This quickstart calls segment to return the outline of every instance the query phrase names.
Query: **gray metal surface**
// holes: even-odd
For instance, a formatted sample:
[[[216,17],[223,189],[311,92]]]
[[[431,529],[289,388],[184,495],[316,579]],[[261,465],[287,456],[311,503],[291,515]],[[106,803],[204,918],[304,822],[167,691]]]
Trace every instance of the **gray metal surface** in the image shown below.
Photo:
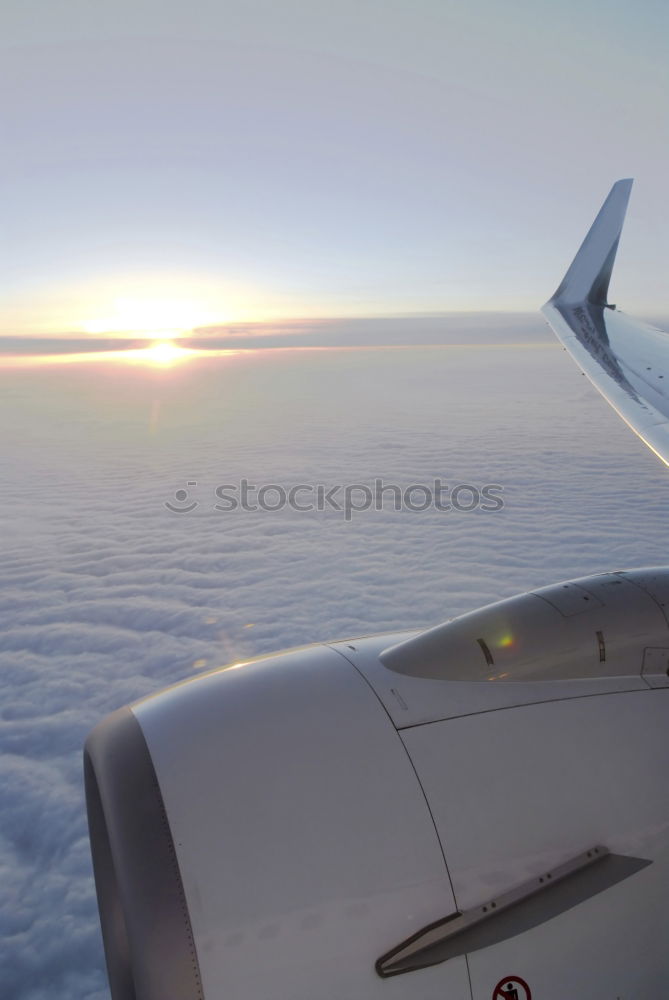
[[[614,185],[558,289],[542,310],[551,327],[577,364],[622,418],[665,463],[669,465],[669,335],[621,312],[607,301],[609,284],[627,207],[632,180],[621,180]]]
[[[91,846],[96,886],[112,1000],[204,1000],[197,955],[180,872],[168,820],[153,764],[140,726],[129,707],[114,712],[94,729],[87,740],[84,757],[86,793]]]
[[[415,635],[382,651],[379,657],[384,666],[402,675],[448,681],[506,682],[588,680],[628,676],[648,680],[649,664],[643,674],[645,649],[669,646],[669,626],[663,601],[669,581],[669,568],[601,574],[555,585],[492,604]]]

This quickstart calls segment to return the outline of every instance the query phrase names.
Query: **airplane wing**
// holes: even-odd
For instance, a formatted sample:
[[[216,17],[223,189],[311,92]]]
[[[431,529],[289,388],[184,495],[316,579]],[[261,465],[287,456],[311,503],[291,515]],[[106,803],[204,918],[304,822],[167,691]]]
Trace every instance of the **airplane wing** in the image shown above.
[[[632,184],[630,178],[615,183],[556,292],[541,310],[551,327],[578,365],[617,412],[665,464],[669,465],[669,334],[627,316],[607,301],[609,283]]]

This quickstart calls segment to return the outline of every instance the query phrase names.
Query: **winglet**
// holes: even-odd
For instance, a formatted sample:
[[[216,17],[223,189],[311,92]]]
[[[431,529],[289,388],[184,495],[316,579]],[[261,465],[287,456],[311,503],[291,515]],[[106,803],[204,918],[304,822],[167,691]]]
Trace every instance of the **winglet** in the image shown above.
[[[594,305],[606,306],[609,283],[633,181],[632,179],[621,179],[614,184],[567,272],[550,302],[556,304],[576,303],[588,301]]]

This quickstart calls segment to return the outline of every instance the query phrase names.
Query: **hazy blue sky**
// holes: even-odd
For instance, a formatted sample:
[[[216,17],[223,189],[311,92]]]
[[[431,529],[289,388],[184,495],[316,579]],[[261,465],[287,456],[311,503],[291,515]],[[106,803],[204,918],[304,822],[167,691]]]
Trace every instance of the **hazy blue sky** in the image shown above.
[[[669,223],[666,192],[668,99],[666,56],[669,10],[664,0],[455,2],[447,0],[245,0],[185,2],[60,0],[4,0],[0,17],[3,155],[0,172],[4,194],[0,333],[180,328],[232,320],[458,309],[534,309],[551,294],[611,183],[620,176],[637,177],[613,289],[616,299],[633,312],[665,313]]]

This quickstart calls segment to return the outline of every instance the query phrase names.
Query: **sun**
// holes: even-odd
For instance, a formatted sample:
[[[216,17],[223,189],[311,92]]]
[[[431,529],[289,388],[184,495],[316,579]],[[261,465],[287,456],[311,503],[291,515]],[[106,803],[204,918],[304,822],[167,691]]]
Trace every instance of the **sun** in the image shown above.
[[[185,348],[179,346],[168,340],[162,340],[153,342],[149,347],[138,350],[136,353],[137,360],[145,361],[151,364],[163,367],[171,366],[178,362],[182,361],[191,356],[193,352]]]

